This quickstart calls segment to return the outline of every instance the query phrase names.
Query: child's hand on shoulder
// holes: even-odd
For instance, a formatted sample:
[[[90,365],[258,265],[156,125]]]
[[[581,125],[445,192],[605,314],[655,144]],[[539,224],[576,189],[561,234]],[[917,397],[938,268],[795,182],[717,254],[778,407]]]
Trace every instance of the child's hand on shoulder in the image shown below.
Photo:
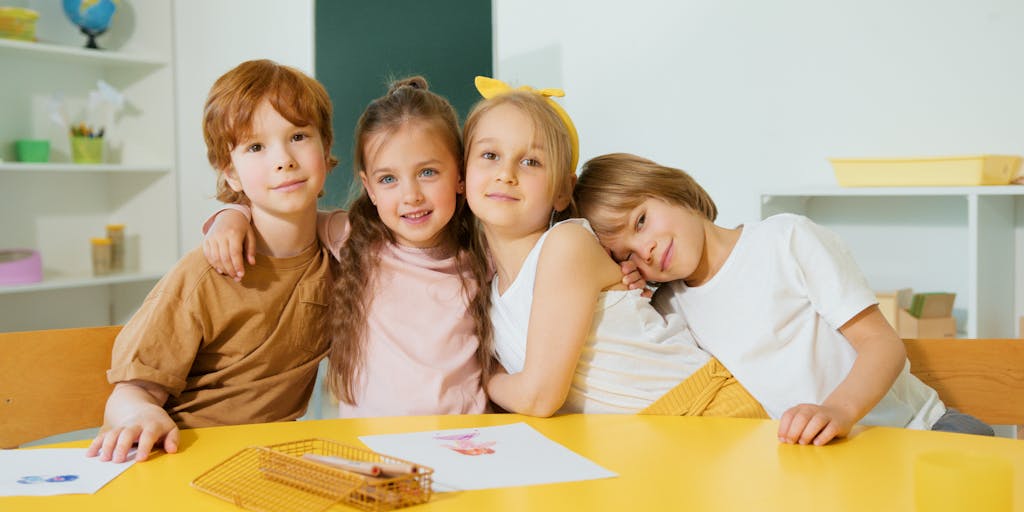
[[[133,445],[138,444],[134,459],[138,462],[145,461],[154,447],[160,445],[166,453],[177,453],[179,441],[179,429],[163,408],[155,405],[148,405],[139,409],[133,417],[122,425],[105,426],[93,441],[86,452],[86,457],[94,457],[98,455],[101,461],[111,461],[118,463],[126,461]]]
[[[838,437],[845,437],[850,431],[855,423],[855,419],[851,415],[837,407],[813,404],[800,404],[789,409],[782,415],[778,432],[778,438],[780,442],[788,444],[814,445],[821,446]]]
[[[243,254],[250,265],[255,263],[254,251],[255,245],[255,235],[250,223],[242,213],[229,209],[218,212],[203,240],[203,252],[208,262],[218,273],[233,277],[236,281],[240,281],[244,274],[245,263],[243,259]]]

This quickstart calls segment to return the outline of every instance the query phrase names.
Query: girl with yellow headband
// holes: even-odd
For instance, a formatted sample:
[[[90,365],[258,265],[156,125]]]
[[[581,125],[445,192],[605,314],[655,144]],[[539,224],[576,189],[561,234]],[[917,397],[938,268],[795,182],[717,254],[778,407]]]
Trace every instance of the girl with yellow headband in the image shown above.
[[[464,125],[467,202],[480,223],[488,253],[477,255],[483,260],[489,256],[496,273],[489,289],[479,293],[490,293],[494,348],[501,366],[485,385],[490,399],[508,411],[545,417],[557,412],[631,413],[767,417],[763,409],[724,368],[696,345],[680,315],[661,317],[639,290],[629,290],[622,282],[620,267],[604,251],[585,220],[572,218],[575,214],[572,196],[578,152],[577,136],[570,117],[549,97],[562,95],[559,90],[512,89],[495,80],[477,77],[477,86],[485,99],[475,106]]]

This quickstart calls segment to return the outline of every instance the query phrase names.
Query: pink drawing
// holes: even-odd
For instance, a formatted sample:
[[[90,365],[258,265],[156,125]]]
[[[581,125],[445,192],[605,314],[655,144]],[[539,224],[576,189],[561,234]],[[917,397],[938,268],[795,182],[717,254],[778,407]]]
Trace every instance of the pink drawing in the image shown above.
[[[495,450],[490,447],[495,445],[497,441],[477,442],[472,440],[480,433],[477,430],[469,433],[464,433],[445,435],[435,435],[435,439],[441,440],[454,441],[455,445],[447,444],[440,445],[463,455],[473,456],[489,454],[495,453]]]

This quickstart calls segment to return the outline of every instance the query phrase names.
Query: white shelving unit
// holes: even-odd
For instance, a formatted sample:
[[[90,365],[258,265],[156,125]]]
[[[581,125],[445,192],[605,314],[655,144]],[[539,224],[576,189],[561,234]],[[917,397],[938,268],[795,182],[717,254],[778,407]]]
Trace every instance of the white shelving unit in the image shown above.
[[[99,51],[60,44],[51,44],[43,42],[34,42],[6,39],[0,39],[0,57],[15,57],[21,55],[29,55],[34,58],[43,59],[53,62],[62,62],[74,64],[89,63],[96,65],[111,67],[123,67],[146,66],[161,67],[170,63],[167,58],[105,50]]]
[[[768,191],[761,195],[761,218],[784,212],[803,214],[835,231],[846,241],[873,288],[883,290],[910,287],[917,291],[954,291],[957,295],[954,315],[958,317],[958,329],[964,337],[1014,337],[1020,312],[1021,282],[1021,230],[1024,223],[1024,186],[982,186],[976,187],[905,187],[851,188],[829,187]]]
[[[0,163],[0,172],[15,172],[22,173],[26,172],[39,173],[118,173],[169,173],[172,169],[170,165],[132,165],[110,164],[84,164],[62,163]]]
[[[29,248],[41,252],[45,279],[35,284],[0,286],[0,331],[8,331],[122,323],[132,314],[153,284],[179,258],[178,229],[172,20],[174,3],[122,0],[109,32],[98,40],[103,50],[84,49],[84,37],[65,19],[59,2],[32,1],[28,6],[40,12],[36,43],[0,39],[0,60],[5,76],[0,104],[0,206],[0,249]],[[106,156],[103,164],[72,164],[66,130],[51,121],[46,103],[56,92],[64,97],[70,124],[79,121],[87,103],[87,95],[101,78],[123,93],[127,103],[113,124],[105,127]],[[119,223],[126,225],[126,271],[117,275],[91,276],[90,238],[104,236],[106,224]],[[51,150],[49,163],[16,163],[13,141],[24,138],[50,139]]]
[[[17,284],[0,287],[0,295],[7,295],[20,294],[43,291],[63,290],[96,286],[144,282],[152,282],[160,279],[163,274],[159,273],[131,272],[125,272],[101,276],[83,276],[79,277],[69,276],[46,276],[42,282],[35,283]]]

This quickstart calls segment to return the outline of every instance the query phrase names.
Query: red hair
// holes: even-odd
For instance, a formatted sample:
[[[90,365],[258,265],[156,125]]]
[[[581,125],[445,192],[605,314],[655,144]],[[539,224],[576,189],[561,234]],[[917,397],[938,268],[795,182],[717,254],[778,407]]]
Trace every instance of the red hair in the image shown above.
[[[296,126],[314,126],[319,132],[323,144],[329,171],[337,164],[337,159],[329,154],[333,143],[332,105],[326,90],[319,82],[294,68],[277,64],[269,59],[246,61],[221,76],[212,86],[204,108],[203,133],[209,162],[218,173],[217,188],[217,200],[231,203],[249,203],[244,193],[231,190],[223,171],[231,166],[230,151],[252,130],[252,116],[259,104],[265,100],[283,117]]]

